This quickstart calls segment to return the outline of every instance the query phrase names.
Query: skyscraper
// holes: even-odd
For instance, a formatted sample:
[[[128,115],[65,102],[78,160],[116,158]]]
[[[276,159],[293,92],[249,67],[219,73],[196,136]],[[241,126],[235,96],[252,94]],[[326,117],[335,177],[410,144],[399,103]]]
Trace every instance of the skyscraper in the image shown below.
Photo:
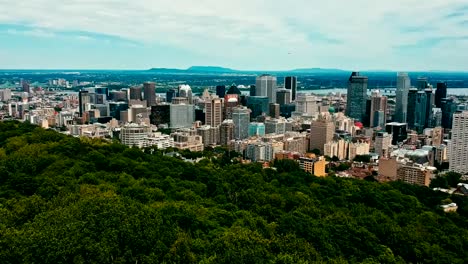
[[[192,126],[195,121],[195,106],[190,104],[171,104],[170,109],[170,127],[174,129],[181,128],[188,128],[192,127]]]
[[[335,127],[334,122],[323,117],[319,117],[318,120],[312,122],[310,132],[310,141],[309,150],[319,149],[322,154],[324,153],[324,148],[325,144],[333,140],[334,133],[335,131]]]
[[[364,76],[360,76],[359,72],[353,72],[350,77],[348,83],[347,98],[347,102],[346,115],[362,122],[365,118],[366,112],[365,104],[366,106],[368,83],[368,78]]]
[[[269,105],[269,116],[273,118],[279,118],[280,116],[280,105],[275,103],[273,103]]]
[[[374,91],[371,96],[371,100],[370,121],[370,126],[373,127],[379,127],[383,128],[386,122],[387,102],[387,98],[386,96],[382,96],[379,91]]]
[[[291,91],[286,89],[278,89],[276,93],[277,95],[277,99],[276,103],[277,103],[281,106],[286,105],[291,103]]]
[[[285,77],[285,81],[284,79],[285,85],[285,89],[287,89],[291,91],[291,100],[294,101],[296,100],[297,90],[297,77],[291,76]]]
[[[431,127],[432,121],[432,115],[435,101],[435,97],[431,86],[425,89],[426,99],[426,105],[425,112],[426,110],[425,119],[424,128]]]
[[[178,95],[179,97],[183,97],[188,99],[189,104],[192,104],[192,90],[190,86],[188,85],[179,85],[178,90]]]
[[[227,146],[232,139],[234,139],[234,132],[235,126],[233,120],[229,119],[227,119],[223,121],[223,122],[220,126],[220,144],[223,146]]]
[[[416,88],[420,91],[424,91],[425,89],[429,87],[428,79],[425,77],[419,77],[417,80],[417,84]]]
[[[453,116],[456,111],[457,111],[457,103],[451,98],[445,98],[441,100],[442,120],[442,127],[445,129],[451,129],[453,124]]]
[[[178,96],[177,92],[178,93],[177,89],[169,89],[166,93],[166,102],[171,103],[173,98],[178,97]]]
[[[130,97],[129,95],[130,100],[142,100],[142,88],[140,87],[132,87],[128,90],[130,90]]]
[[[249,124],[249,130],[248,128],[249,133],[249,137],[260,136],[265,136],[265,124],[263,123],[253,122]]]
[[[442,99],[447,97],[447,84],[445,81],[444,83],[440,82],[438,83],[437,84],[437,88],[435,94],[435,104],[436,108],[441,108],[442,104]]]
[[[143,85],[144,100],[146,100],[148,105],[148,106],[152,106],[156,105],[156,94],[155,90],[156,88],[156,84],[153,82],[145,82]]]
[[[407,112],[408,114],[407,119],[409,128],[416,130],[421,133],[426,126],[426,124],[431,120],[427,116],[427,110],[428,104],[427,99],[427,95],[425,91],[420,91],[416,89],[410,89],[408,96],[408,105]]]
[[[261,75],[256,78],[256,82],[255,95],[258,96],[265,96],[269,98],[269,103],[276,103],[277,78],[275,76],[267,75]]]
[[[224,85],[219,85],[217,86],[216,87],[216,95],[220,98],[224,98],[224,97],[226,93],[226,86]]]
[[[375,145],[374,143],[375,153],[377,154],[382,158],[388,158],[389,154],[389,149],[392,143],[392,136],[386,132],[378,132],[375,139]]]
[[[251,116],[252,118],[256,118],[259,116],[264,115],[268,115],[269,111],[269,98],[265,96],[249,96],[247,102],[247,107],[252,110]]]
[[[452,139],[450,145],[450,151],[449,170],[464,174],[468,172],[468,111],[461,112],[453,114]]]
[[[250,121],[250,111],[248,108],[244,107],[238,107],[233,109],[232,115],[232,119],[234,123],[235,126],[234,131],[234,138],[238,140],[240,140],[248,138],[248,129]]]
[[[396,102],[395,117],[396,118],[394,118],[396,122],[405,123],[407,122],[408,100],[408,96],[409,90],[411,86],[411,80],[408,75],[407,73],[398,73],[397,78]]]
[[[79,91],[79,111],[80,117],[83,117],[83,113],[88,110],[87,108],[87,104],[90,104],[91,98],[88,91]]]
[[[210,126],[215,127],[219,126],[222,122],[223,118],[222,104],[222,100],[219,98],[214,98],[205,102],[205,123]]]

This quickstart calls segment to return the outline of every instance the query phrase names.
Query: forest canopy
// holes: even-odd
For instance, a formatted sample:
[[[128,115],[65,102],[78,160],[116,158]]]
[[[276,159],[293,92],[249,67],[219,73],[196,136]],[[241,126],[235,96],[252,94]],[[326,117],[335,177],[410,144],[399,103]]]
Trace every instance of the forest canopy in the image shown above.
[[[414,186],[399,182],[383,183],[331,177],[319,178],[301,171],[295,162],[278,161],[273,164],[277,169],[264,169],[258,164],[236,164],[228,151],[214,151],[199,163],[193,165],[178,158],[164,156],[162,152],[152,149],[128,148],[118,143],[71,137],[25,123],[13,122],[0,122],[0,263],[449,263],[468,263],[468,200],[461,196],[453,196],[424,187]],[[444,213],[438,206],[448,198],[459,205],[457,213]]]

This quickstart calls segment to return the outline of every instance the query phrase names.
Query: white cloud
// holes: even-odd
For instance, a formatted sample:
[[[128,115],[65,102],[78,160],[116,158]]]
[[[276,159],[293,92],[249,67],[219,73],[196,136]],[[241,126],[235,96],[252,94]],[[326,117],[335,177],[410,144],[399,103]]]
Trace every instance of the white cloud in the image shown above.
[[[38,29],[31,31],[24,31],[20,34],[52,36],[58,31],[76,31],[110,35],[150,45],[156,43],[186,49],[203,56],[225,60],[227,64],[250,68],[280,68],[320,66],[325,67],[360,68],[402,68],[421,67],[432,68],[427,61],[436,64],[447,64],[447,68],[466,68],[462,61],[468,59],[466,41],[453,37],[468,36],[468,27],[460,22],[468,20],[467,0],[396,0],[392,1],[358,0],[349,1],[339,0],[320,1],[316,0],[269,1],[263,0],[239,0],[233,1],[205,0],[194,1],[186,0],[34,0],[25,1],[0,0],[0,10],[15,10],[0,14],[0,23],[29,25]],[[428,53],[402,56],[400,51],[403,47],[419,46]],[[425,41],[432,41],[439,38],[439,45],[426,45]],[[456,60],[450,60],[449,56],[457,56]]]

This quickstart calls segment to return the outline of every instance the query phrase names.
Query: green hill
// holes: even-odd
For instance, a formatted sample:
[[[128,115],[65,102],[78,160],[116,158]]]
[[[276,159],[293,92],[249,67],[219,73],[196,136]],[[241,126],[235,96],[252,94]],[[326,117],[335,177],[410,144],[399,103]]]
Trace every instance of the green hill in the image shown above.
[[[220,148],[203,153],[210,157],[194,165],[175,158],[165,157],[160,151],[132,149],[116,143],[70,137],[30,125],[14,122],[0,122],[0,263],[448,263],[468,263],[468,201],[462,197],[449,197],[460,206],[458,213],[445,214],[437,208],[442,200],[449,198],[446,194],[434,192],[427,188],[398,183],[382,184],[371,182],[337,178],[318,178],[302,172],[294,162],[284,161],[275,163],[277,170],[264,169],[258,164],[243,165],[233,163],[231,153]],[[202,155],[198,153],[184,153],[184,155]]]

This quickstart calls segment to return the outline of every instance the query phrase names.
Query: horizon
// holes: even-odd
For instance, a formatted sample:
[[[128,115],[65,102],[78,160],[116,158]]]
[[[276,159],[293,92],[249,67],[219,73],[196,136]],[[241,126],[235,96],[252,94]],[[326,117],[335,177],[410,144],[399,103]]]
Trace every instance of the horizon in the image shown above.
[[[0,15],[0,69],[111,69],[120,70],[149,69],[158,64],[168,68],[187,68],[191,65],[223,65],[235,69],[262,69],[266,71],[284,71],[279,69],[307,68],[311,65],[318,65],[322,68],[355,69],[385,69],[389,71],[405,68],[407,72],[427,71],[468,72],[468,52],[468,6],[465,0],[428,1],[404,0],[377,3],[370,0],[361,0],[350,2],[335,0],[324,2],[297,0],[266,5],[261,0],[222,1],[206,0],[200,3],[184,0],[174,2],[141,0],[133,1],[102,1],[96,0],[78,1],[38,0],[24,2],[5,0],[0,3],[4,10],[15,10]]]

